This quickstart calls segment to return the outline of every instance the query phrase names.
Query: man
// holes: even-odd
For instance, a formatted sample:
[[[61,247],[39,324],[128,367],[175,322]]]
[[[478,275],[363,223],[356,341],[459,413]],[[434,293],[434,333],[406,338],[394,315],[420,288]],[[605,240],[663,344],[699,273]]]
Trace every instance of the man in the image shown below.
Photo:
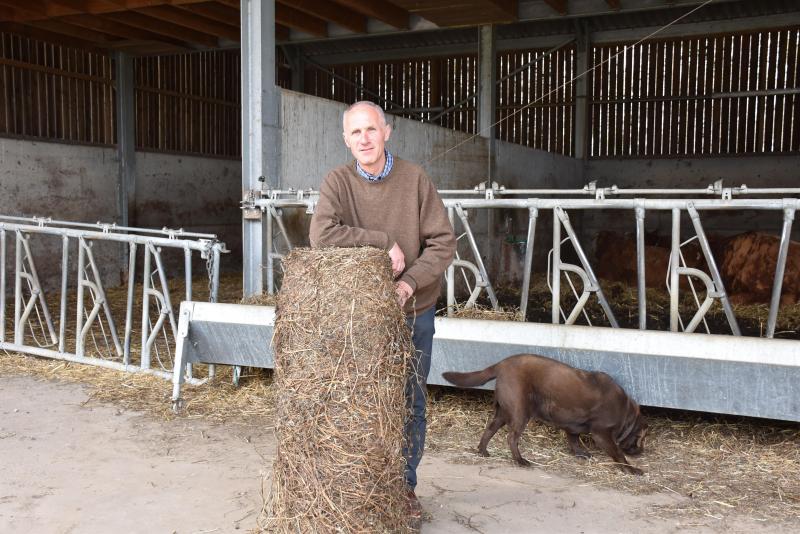
[[[415,350],[411,373],[406,385],[406,402],[413,415],[405,424],[406,444],[403,453],[407,461],[406,479],[412,516],[421,517],[421,508],[414,492],[417,482],[416,470],[423,454],[426,428],[426,380],[429,372],[434,325],[435,305],[440,292],[441,277],[455,254],[456,240],[442,202],[433,184],[421,167],[393,156],[384,147],[392,132],[382,108],[371,102],[363,101],[351,105],[343,114],[343,136],[356,161],[330,171],[321,185],[320,198],[312,218],[309,237],[313,247],[332,246],[347,247],[369,245],[387,250],[392,263],[397,300],[407,315],[407,322],[412,331]]]

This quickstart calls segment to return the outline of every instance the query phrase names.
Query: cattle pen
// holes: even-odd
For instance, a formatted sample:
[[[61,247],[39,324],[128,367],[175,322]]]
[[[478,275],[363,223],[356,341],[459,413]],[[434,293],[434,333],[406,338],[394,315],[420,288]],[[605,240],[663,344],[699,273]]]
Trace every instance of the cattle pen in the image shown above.
[[[342,141],[343,113],[354,102],[368,100],[384,109],[388,154],[419,165],[438,192],[457,239],[456,256],[441,279],[428,392],[430,465],[420,485],[427,532],[796,531],[800,522],[800,228],[800,7],[794,0],[291,0],[0,0],[0,451],[0,531],[171,532],[258,529],[277,445],[272,435],[280,393],[274,379],[273,335],[286,255],[309,244],[309,226],[320,200],[323,179],[332,169],[353,163],[354,155]],[[476,458],[471,449],[491,413],[493,381],[475,390],[450,387],[441,373],[481,369],[515,353],[539,353],[580,368],[607,372],[639,403],[651,421],[651,444],[640,461],[647,475],[631,481],[598,458],[579,462],[565,452],[559,432],[532,422],[522,440],[523,453],[535,466],[527,474],[510,468],[502,444],[490,445],[491,459]]]

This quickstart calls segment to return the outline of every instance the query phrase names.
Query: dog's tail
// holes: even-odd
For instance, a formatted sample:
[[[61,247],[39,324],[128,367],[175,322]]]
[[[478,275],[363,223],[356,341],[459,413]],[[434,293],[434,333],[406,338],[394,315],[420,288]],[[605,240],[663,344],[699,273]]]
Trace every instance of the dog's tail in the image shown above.
[[[473,387],[482,385],[493,379],[497,376],[495,368],[497,366],[493,365],[480,371],[469,372],[465,373],[457,372],[446,372],[442,375],[444,379],[453,384],[462,387]]]

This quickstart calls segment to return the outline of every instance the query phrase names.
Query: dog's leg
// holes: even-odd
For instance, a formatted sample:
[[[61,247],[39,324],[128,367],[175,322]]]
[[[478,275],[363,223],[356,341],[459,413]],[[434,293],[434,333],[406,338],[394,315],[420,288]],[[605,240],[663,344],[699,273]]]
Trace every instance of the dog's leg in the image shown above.
[[[513,420],[509,423],[508,443],[513,459],[521,466],[526,467],[531,465],[530,462],[522,457],[518,447],[519,440],[526,427],[528,419],[526,418]]]
[[[633,466],[628,462],[623,452],[613,438],[609,429],[597,430],[599,431],[592,430],[592,435],[595,442],[602,449],[625,471],[632,474],[643,475],[644,472],[640,469]]]
[[[506,422],[505,412],[498,406],[496,409],[494,417],[488,424],[482,436],[478,446],[478,454],[487,458],[489,455],[487,449],[488,443],[495,434]]]
[[[587,459],[591,458],[592,455],[586,450],[580,442],[579,435],[571,432],[565,431],[566,433],[568,442],[573,453],[577,457]]]

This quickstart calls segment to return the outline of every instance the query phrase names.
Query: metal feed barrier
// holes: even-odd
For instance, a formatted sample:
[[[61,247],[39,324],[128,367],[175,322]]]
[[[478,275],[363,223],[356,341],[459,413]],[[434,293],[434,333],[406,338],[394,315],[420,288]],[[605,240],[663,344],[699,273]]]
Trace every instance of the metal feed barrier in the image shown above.
[[[552,324],[437,318],[430,384],[445,384],[440,375],[444,370],[472,370],[482,368],[516,352],[537,352],[583,368],[607,371],[644,405],[668,407],[800,421],[800,391],[794,386],[800,378],[800,347],[797,341],[742,337],[702,225],[701,213],[722,210],[765,210],[783,213],[782,232],[766,335],[773,338],[793,219],[800,203],[798,198],[733,198],[748,195],[800,195],[800,189],[773,189],[723,188],[719,182],[701,190],[623,190],[615,187],[600,189],[594,183],[577,190],[506,190],[496,184],[477,186],[474,190],[440,191],[452,223],[467,244],[468,257],[458,257],[446,274],[448,312],[454,308],[457,273],[470,284],[466,306],[472,305],[483,290],[494,307],[498,304],[469,217],[470,210],[501,208],[528,210],[528,224],[520,307],[524,318],[530,287],[536,225],[542,210],[552,210],[554,247],[550,250],[548,271],[552,300]],[[181,367],[196,361],[262,367],[272,367],[270,341],[275,310],[265,307],[184,302],[181,309],[173,397],[176,405],[180,403]],[[636,224],[639,309],[639,329],[620,329],[568,214],[580,210],[628,210]],[[668,211],[672,220],[671,253],[667,277],[670,294],[670,332],[647,331],[646,315],[644,223],[647,212]],[[275,263],[293,246],[283,220],[283,209],[300,209],[312,214],[319,195],[312,190],[251,192],[243,203],[244,217],[252,220],[264,217],[266,260],[264,266],[268,293],[275,291]],[[698,280],[706,287],[702,303],[693,282],[689,286],[698,306],[694,316],[685,324],[678,312],[680,276]],[[721,301],[732,335],[692,335],[699,327],[714,301]],[[574,325],[590,298],[595,297],[613,328],[596,328]],[[692,240],[697,240],[710,272],[688,267],[680,249]],[[570,284],[577,303],[571,310],[561,309],[561,276]],[[695,235],[682,242],[680,220],[684,213],[690,218]],[[568,242],[574,249],[579,265],[563,262],[562,248]],[[639,198],[647,195],[652,197],[690,195],[707,198]],[[582,284],[579,292],[570,274],[579,278]],[[500,196],[528,196],[519,200]]]
[[[91,224],[36,218],[0,216],[0,350],[30,354],[131,372],[144,372],[171,379],[177,326],[163,253],[166,249],[182,253],[186,301],[192,301],[192,256],[198,253],[205,261],[209,279],[210,301],[216,301],[219,278],[220,253],[226,252],[224,243],[218,241],[214,235],[193,233],[167,229],[157,230],[123,227],[103,223]],[[122,339],[104,289],[102,273],[107,271],[95,254],[94,245],[100,242],[118,243],[119,248],[114,251],[115,258],[121,258],[124,249],[127,254],[127,295]],[[59,308],[57,321],[51,315],[47,297],[50,292],[41,282],[34,250],[49,238],[61,240]],[[138,365],[132,364],[132,342],[136,262],[138,246],[143,252],[140,360]],[[13,323],[7,325],[6,287],[8,276],[7,259],[12,238],[14,245],[13,284]],[[74,317],[74,346],[68,346],[68,317]],[[78,249],[75,274],[71,275],[70,251]],[[48,249],[42,246],[39,261],[49,261]],[[68,310],[71,305],[70,292],[73,288],[76,294],[74,309]],[[157,369],[152,366],[153,358],[159,363]],[[73,287],[69,282],[73,275],[76,279]]]

